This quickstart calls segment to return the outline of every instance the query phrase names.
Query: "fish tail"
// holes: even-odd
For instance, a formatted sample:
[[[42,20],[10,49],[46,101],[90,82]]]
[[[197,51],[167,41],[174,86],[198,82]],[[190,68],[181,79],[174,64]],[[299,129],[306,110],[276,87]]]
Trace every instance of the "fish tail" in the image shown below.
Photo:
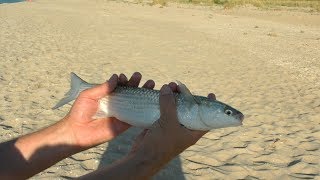
[[[75,73],[71,72],[71,78],[70,89],[65,95],[65,97],[60,100],[52,109],[56,109],[76,99],[80,93],[82,91],[89,88],[90,84],[83,80],[78,76]]]

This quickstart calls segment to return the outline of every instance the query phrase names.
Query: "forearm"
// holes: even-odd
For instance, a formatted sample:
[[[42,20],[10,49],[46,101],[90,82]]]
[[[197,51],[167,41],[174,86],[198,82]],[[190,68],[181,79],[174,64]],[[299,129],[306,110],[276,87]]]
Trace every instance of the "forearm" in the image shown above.
[[[51,166],[61,160],[71,155],[80,151],[80,148],[73,145],[71,141],[69,141],[69,133],[66,129],[62,122],[59,122],[49,127],[34,133],[20,137],[20,138],[13,140],[0,144],[0,156],[1,162],[8,162],[6,163],[0,163],[0,179],[4,178],[17,179],[25,179],[34,175]]]

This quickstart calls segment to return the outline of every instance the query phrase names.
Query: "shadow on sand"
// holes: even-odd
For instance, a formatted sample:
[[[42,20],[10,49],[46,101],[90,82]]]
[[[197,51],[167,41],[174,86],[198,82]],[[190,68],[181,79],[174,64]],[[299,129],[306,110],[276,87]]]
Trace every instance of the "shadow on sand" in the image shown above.
[[[103,155],[99,165],[99,168],[106,166],[119,159],[126,155],[130,150],[134,139],[142,130],[138,128],[131,128],[119,136],[114,140],[109,142],[108,146],[106,150]],[[173,160],[160,171],[153,179],[160,180],[165,180],[169,179],[176,180],[184,180],[185,178],[182,170],[181,163],[179,156]]]

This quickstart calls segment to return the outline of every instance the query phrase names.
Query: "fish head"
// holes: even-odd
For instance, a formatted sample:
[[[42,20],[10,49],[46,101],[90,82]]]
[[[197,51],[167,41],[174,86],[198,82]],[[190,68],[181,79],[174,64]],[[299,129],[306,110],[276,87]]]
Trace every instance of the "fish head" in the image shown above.
[[[242,125],[242,122],[244,118],[244,116],[241,112],[230,106],[221,102],[217,101],[213,101],[208,99],[208,100],[200,104],[199,108],[200,116],[200,120],[210,129],[214,129],[233,126],[238,126]]]

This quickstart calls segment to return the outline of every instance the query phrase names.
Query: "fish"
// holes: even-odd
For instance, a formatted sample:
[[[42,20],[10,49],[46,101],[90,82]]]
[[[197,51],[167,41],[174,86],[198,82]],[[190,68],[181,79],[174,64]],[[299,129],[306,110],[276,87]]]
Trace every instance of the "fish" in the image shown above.
[[[159,99],[160,91],[136,87],[122,86],[118,85],[111,94],[104,97],[99,100],[99,106],[97,111],[93,118],[97,119],[99,118],[114,117],[133,126],[144,128],[148,128],[156,121],[160,118],[160,110]],[[184,84],[177,80],[177,83],[181,92],[179,93],[173,93],[176,101],[177,115],[180,124],[191,130],[196,130],[209,131],[214,129],[239,126],[241,125],[244,118],[243,113],[228,105],[222,102],[205,97],[192,94],[188,88]],[[71,75],[71,89],[66,93],[64,98],[59,101],[52,109],[56,109],[76,99],[82,91],[93,87],[99,84],[92,84],[85,81],[72,72]]]

